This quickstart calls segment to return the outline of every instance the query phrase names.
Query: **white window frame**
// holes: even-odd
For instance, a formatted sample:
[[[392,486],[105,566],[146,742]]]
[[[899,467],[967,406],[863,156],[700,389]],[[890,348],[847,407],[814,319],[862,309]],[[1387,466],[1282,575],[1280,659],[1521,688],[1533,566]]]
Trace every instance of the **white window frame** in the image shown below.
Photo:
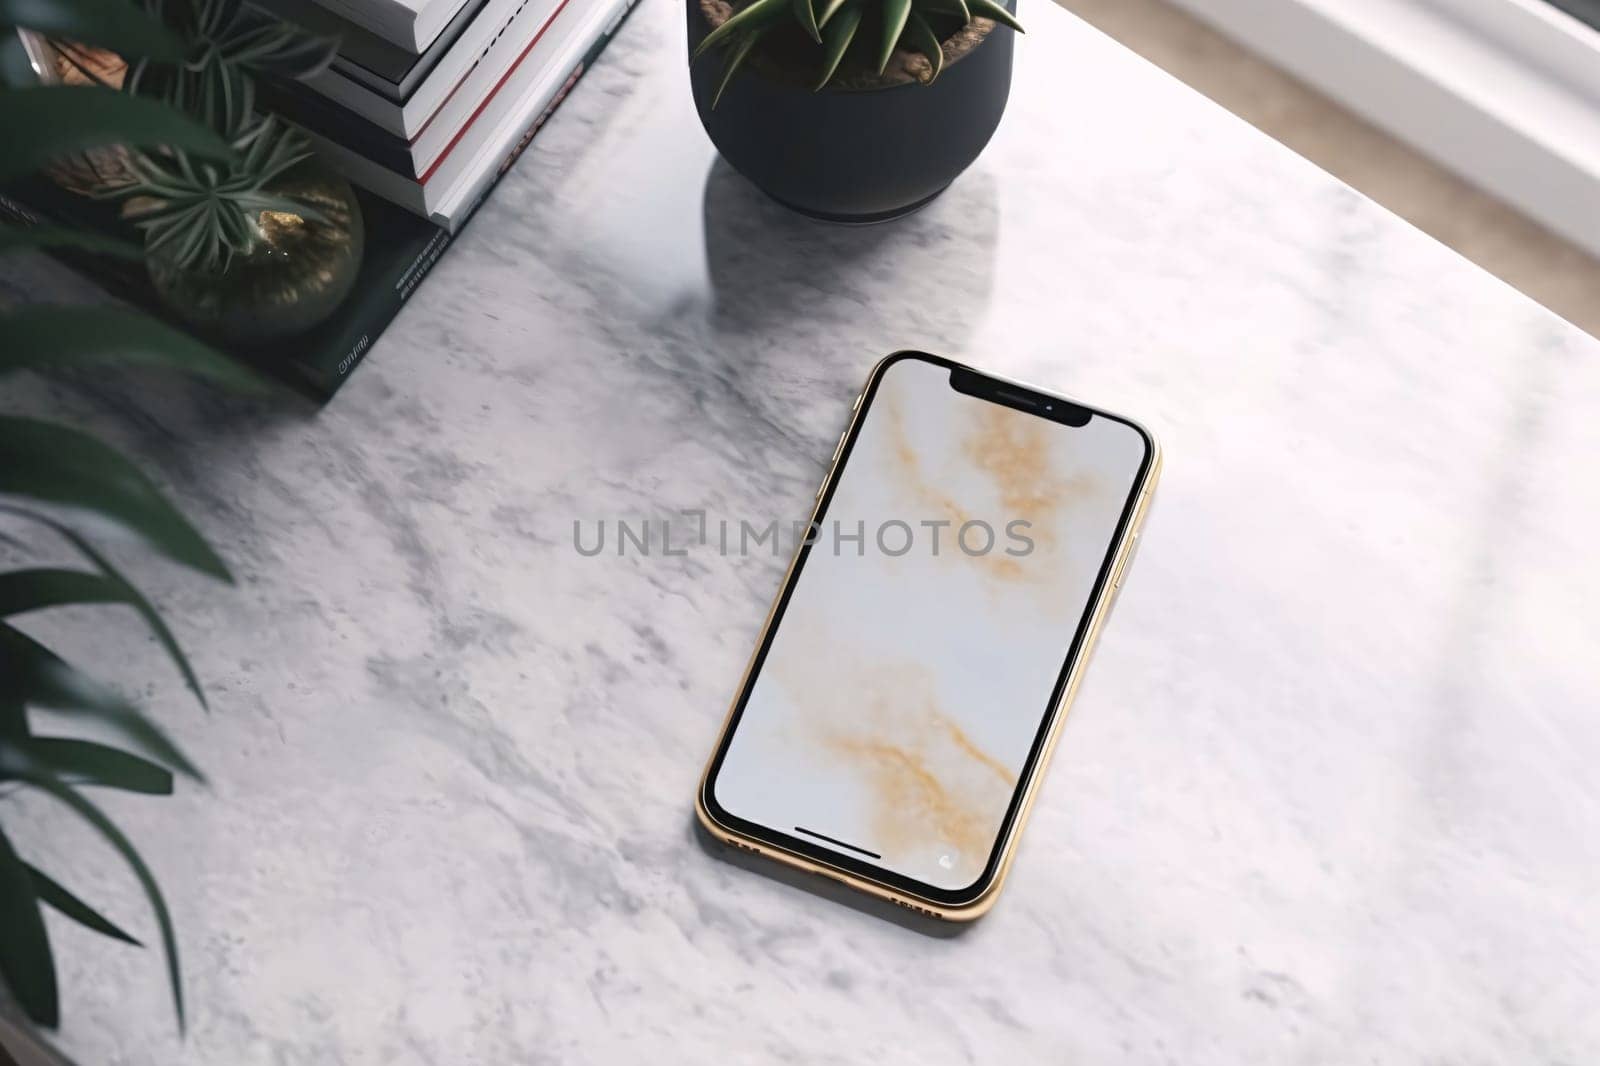
[[[1541,0],[1173,0],[1178,4],[1465,178],[1501,198],[1593,254],[1600,257],[1600,32]]]

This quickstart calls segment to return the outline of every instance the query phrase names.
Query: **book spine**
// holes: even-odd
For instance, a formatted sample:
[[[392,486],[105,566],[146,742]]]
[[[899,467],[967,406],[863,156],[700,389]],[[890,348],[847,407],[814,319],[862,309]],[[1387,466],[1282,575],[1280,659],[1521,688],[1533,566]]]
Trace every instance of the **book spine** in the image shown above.
[[[330,398],[345,378],[363,359],[382,330],[398,313],[400,307],[422,282],[453,239],[452,231],[440,228],[421,250],[390,290],[394,298],[384,300],[382,307],[376,302],[363,317],[370,325],[353,340],[328,381],[319,376],[311,383],[324,399]],[[460,232],[585,73],[598,58],[617,31],[637,0],[626,0],[618,6],[617,13],[568,75],[561,87],[490,176],[455,225],[454,233]]]
[[[407,139],[392,133],[355,112],[339,106],[298,86],[287,88],[264,82],[257,88],[257,96],[266,109],[275,112],[308,132],[331,140],[409,179],[415,179],[417,169],[411,146]]]
[[[312,364],[291,360],[297,377],[322,400],[330,399],[343,382],[365,357],[378,337],[393,320],[452,241],[452,233],[442,228],[435,228],[427,241],[390,284],[367,295],[356,292],[349,296],[356,323],[346,334],[343,350],[331,369],[323,370]]]
[[[480,206],[514,164],[585,73],[598,59],[638,0],[624,0],[618,6],[614,16],[570,72],[550,101],[511,148],[497,168],[489,173],[488,178],[454,222],[453,227],[457,233],[474,216]]]

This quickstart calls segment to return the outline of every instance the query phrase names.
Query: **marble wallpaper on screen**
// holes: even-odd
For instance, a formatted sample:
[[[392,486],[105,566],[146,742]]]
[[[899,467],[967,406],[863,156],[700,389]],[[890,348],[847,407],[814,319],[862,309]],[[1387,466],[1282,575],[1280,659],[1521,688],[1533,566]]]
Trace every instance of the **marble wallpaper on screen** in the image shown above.
[[[1143,438],[1129,425],[1098,416],[1077,428],[955,391],[946,369],[921,361],[900,361],[887,369],[714,784],[717,801],[732,814],[790,834],[802,829],[880,856],[880,866],[939,888],[956,891],[975,883],[987,863],[1023,766],[1144,455]]]

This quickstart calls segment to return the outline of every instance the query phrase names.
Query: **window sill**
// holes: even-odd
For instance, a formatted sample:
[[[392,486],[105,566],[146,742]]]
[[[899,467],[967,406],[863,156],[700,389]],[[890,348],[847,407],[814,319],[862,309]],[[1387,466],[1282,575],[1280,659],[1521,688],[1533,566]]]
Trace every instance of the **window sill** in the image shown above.
[[[1173,0],[1179,5],[1390,133],[1592,253],[1600,257],[1600,33],[1539,0]]]

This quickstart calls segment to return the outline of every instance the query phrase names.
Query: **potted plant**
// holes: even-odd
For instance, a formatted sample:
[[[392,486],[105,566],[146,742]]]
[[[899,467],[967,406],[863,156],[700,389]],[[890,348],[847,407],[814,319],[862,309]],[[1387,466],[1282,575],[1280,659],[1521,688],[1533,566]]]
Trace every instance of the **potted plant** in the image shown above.
[[[227,160],[205,159],[176,146],[140,151],[119,146],[85,154],[52,170],[58,184],[83,194],[120,203],[123,217],[144,235],[146,268],[157,294],[173,312],[203,334],[225,342],[256,343],[306,330],[332,313],[350,291],[360,265],[365,237],[359,205],[347,181],[315,160],[304,134],[254,107],[256,78],[300,78],[319,71],[331,61],[337,42],[308,35],[239,0],[145,0],[150,16],[161,20],[181,46],[177,56],[144,56],[127,63],[112,52],[54,35],[55,75],[64,82],[104,86],[166,102],[213,130],[235,150]]]
[[[745,0],[737,7],[724,0],[687,0],[692,89],[702,124],[727,162],[774,198],[807,215],[834,221],[875,222],[908,213],[929,202],[975,160],[998,126],[1010,91],[1016,0]]]

